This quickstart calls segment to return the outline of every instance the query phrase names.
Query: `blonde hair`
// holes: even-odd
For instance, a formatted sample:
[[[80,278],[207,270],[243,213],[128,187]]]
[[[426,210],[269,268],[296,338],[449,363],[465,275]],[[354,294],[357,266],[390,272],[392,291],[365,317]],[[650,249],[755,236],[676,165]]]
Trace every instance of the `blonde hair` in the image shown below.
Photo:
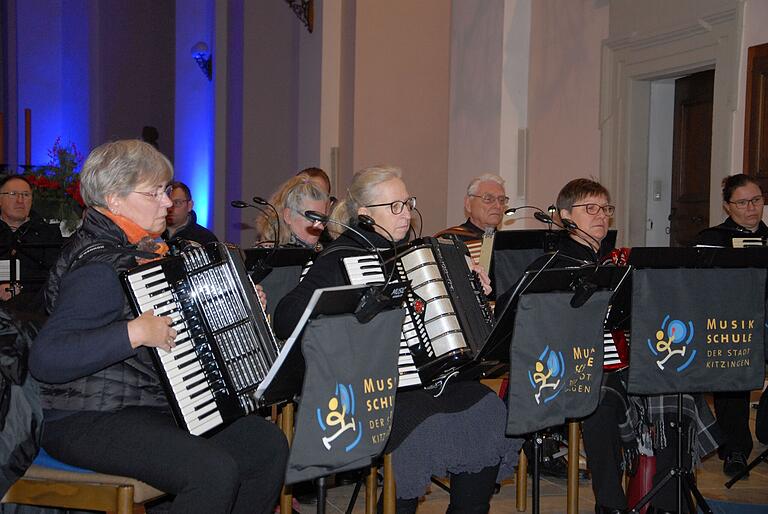
[[[353,176],[352,181],[347,190],[347,195],[336,203],[330,217],[332,220],[349,225],[357,223],[358,208],[375,203],[376,187],[389,180],[402,178],[402,172],[399,167],[381,165],[360,169]],[[336,238],[345,229],[334,223],[330,223],[327,229]]]
[[[282,218],[284,209],[288,208],[294,211],[300,211],[305,200],[322,201],[329,201],[329,196],[310,181],[306,175],[297,175],[283,183],[273,194],[270,198],[270,202],[278,212],[279,218],[275,218],[275,213],[269,208],[265,209],[266,214],[262,214],[255,222],[261,243],[271,242],[280,245],[287,244],[291,238],[291,229]],[[279,241],[276,241],[279,226]]]
[[[122,197],[134,190],[138,184],[169,182],[173,177],[173,166],[167,158],[151,145],[139,140],[119,140],[101,145],[93,150],[86,159],[80,174],[80,189],[83,200],[87,206],[96,206],[107,207],[106,198],[110,193]]]

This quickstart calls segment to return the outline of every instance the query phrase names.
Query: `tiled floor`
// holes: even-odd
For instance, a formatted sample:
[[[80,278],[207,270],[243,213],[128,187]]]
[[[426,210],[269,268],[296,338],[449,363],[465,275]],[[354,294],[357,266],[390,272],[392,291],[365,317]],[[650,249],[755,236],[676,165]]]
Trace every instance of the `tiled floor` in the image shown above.
[[[727,478],[722,472],[722,462],[715,456],[705,460],[702,467],[697,473],[699,488],[706,498],[742,503],[765,505],[765,512],[768,513],[768,463],[763,462],[753,469],[749,477],[737,483],[730,490],[724,487]],[[541,482],[541,498],[540,513],[545,514],[564,513],[566,509],[566,480],[544,478]],[[515,484],[513,479],[504,483],[499,493],[492,499],[491,514],[517,513],[515,499]],[[431,491],[425,496],[417,514],[435,514],[445,512],[448,504],[448,495],[436,486],[432,486]],[[337,514],[345,512],[353,489],[352,485],[329,488],[328,494],[327,514]],[[579,490],[579,513],[594,513],[594,499],[589,480],[581,480]],[[362,491],[353,512],[359,514],[364,513],[364,499]],[[751,458],[755,458],[768,448],[756,441]],[[301,514],[313,514],[317,511],[315,505],[301,504]],[[529,479],[528,490],[527,512],[531,512],[530,481]]]

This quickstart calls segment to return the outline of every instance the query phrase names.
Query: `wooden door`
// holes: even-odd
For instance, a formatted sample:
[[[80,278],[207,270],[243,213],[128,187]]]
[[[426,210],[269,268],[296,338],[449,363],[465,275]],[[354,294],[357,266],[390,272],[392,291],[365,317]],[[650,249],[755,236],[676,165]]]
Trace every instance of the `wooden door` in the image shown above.
[[[747,77],[745,111],[745,139],[743,173],[750,175],[758,181],[764,193],[768,193],[768,43],[748,48]]]
[[[675,81],[675,87],[671,208],[669,217],[670,223],[670,246],[677,247],[694,245],[698,232],[709,226],[709,202],[711,157],[714,69],[686,76]]]

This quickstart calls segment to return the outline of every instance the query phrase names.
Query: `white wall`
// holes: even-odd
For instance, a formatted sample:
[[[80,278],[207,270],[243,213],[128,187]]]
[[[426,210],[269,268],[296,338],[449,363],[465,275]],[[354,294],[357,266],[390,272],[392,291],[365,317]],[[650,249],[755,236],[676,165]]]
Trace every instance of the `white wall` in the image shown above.
[[[653,81],[651,85],[648,162],[646,239],[645,246],[669,246],[669,222],[668,218],[671,204],[671,185],[672,163],[674,116],[674,103],[675,87],[674,80],[665,80]]]

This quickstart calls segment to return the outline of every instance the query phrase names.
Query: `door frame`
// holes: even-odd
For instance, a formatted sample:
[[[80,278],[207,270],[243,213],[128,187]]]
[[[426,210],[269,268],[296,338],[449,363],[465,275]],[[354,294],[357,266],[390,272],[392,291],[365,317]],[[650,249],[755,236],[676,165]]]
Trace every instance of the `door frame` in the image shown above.
[[[710,223],[722,218],[719,186],[722,178],[731,172],[732,123],[736,105],[739,63],[743,4],[736,1],[733,7],[717,13],[692,19],[690,23],[652,33],[614,35],[603,41],[602,50],[600,125],[601,136],[600,179],[612,194],[618,211],[616,221],[620,244],[627,246],[645,245],[650,105],[651,80],[679,77],[700,71],[716,68],[713,104],[712,150],[710,176]],[[612,3],[611,18],[623,14],[614,11]]]

